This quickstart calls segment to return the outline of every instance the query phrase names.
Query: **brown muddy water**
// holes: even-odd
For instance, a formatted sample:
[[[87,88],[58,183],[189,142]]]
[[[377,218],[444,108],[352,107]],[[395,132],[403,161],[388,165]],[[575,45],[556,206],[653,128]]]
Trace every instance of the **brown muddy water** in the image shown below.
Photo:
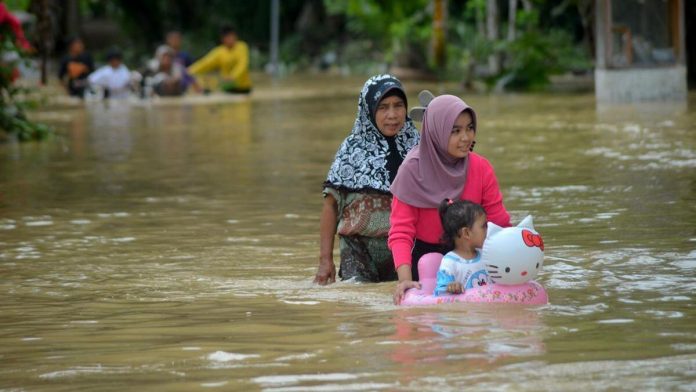
[[[593,95],[468,95],[463,98],[479,111],[478,150],[493,163],[514,222],[531,213],[545,241],[547,259],[539,281],[549,290],[550,305],[532,308],[462,305],[407,309],[391,305],[392,284],[340,283],[321,288],[311,283],[317,265],[321,185],[337,147],[351,129],[363,80],[306,77],[273,83],[262,82],[249,100],[187,101],[166,104],[92,103],[85,105],[55,105],[35,115],[57,127],[59,136],[43,143],[0,144],[0,391],[137,390],[141,391],[244,390],[286,391],[461,390],[545,391],[568,390],[696,390],[696,127],[695,94],[684,104],[624,105],[596,108]],[[412,105],[420,87],[442,92],[440,85],[405,82]]]

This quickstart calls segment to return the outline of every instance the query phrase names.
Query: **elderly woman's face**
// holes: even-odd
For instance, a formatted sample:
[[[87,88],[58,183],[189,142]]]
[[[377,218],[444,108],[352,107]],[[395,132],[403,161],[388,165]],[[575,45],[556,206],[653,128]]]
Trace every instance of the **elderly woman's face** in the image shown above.
[[[389,96],[379,102],[374,115],[376,124],[378,129],[383,135],[388,137],[395,136],[401,130],[404,125],[406,117],[406,106],[403,100],[397,96]]]

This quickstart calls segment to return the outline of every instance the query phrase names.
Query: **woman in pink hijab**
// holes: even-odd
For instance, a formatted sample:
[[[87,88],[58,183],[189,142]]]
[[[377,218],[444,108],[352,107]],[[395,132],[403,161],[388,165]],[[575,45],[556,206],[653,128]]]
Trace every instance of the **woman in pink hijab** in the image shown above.
[[[475,111],[457,96],[441,95],[432,100],[425,110],[421,141],[405,158],[391,187],[393,196],[390,220],[391,226],[388,239],[388,245],[392,252],[399,282],[394,295],[394,303],[400,303],[405,291],[410,288],[419,288],[417,264],[422,255],[432,252],[445,253],[451,249],[444,249],[439,240],[443,232],[437,206],[445,199],[466,200],[482,205],[490,221],[504,227],[510,226],[510,217],[503,204],[503,200],[492,165],[482,156],[472,152],[476,137],[477,121]]]

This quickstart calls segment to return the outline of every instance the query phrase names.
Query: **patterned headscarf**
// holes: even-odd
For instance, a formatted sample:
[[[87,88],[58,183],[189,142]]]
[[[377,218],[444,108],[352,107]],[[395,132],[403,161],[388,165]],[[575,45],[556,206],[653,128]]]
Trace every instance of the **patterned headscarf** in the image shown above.
[[[367,80],[362,89],[359,98],[357,115],[351,134],[344,140],[336,154],[334,161],[330,169],[324,186],[338,189],[346,189],[351,191],[372,190],[389,193],[390,183],[390,175],[387,162],[390,155],[398,154],[399,160],[403,159],[411,148],[419,142],[420,136],[411,119],[407,117],[404,125],[397,135],[390,138],[385,137],[377,128],[374,117],[377,106],[383,97],[395,89],[398,96],[402,97],[407,106],[405,93],[399,80],[389,74],[375,75]]]

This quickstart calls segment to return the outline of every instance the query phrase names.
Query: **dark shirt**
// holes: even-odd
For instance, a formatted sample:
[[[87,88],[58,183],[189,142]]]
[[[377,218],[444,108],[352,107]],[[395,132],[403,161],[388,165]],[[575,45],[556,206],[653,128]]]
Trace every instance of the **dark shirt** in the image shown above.
[[[393,136],[391,137],[384,137],[387,141],[389,147],[388,152],[386,159],[386,167],[389,173],[389,180],[392,184],[397,173],[399,167],[403,161],[403,159],[400,154],[397,147],[395,137]]]
[[[194,61],[193,62],[193,57],[188,53],[184,51],[181,51],[176,54],[175,61],[179,62],[181,64],[186,68],[188,68]]]
[[[87,53],[82,53],[76,56],[72,56],[68,55],[63,58],[60,64],[59,71],[59,80],[67,80],[68,92],[72,95],[81,97],[87,84],[86,80],[90,73],[94,71],[94,64],[91,56]]]

